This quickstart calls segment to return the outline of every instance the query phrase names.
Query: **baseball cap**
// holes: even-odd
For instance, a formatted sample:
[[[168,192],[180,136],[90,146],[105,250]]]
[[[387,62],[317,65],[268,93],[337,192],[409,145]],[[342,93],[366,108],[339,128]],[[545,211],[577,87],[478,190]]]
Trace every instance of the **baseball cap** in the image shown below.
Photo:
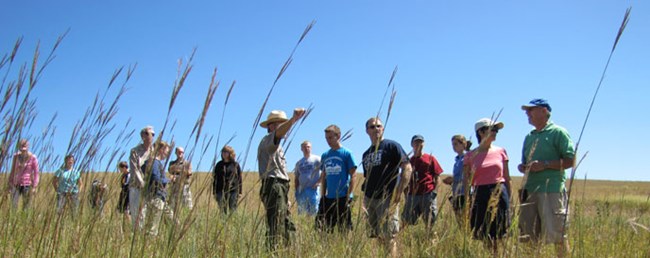
[[[488,118],[482,118],[475,123],[475,131],[478,131],[480,128],[492,126],[498,129],[502,129],[504,127],[504,123],[502,122],[495,122]]]
[[[547,100],[543,99],[533,99],[527,104],[521,106],[522,110],[527,110],[533,107],[544,107],[550,112],[552,110]]]

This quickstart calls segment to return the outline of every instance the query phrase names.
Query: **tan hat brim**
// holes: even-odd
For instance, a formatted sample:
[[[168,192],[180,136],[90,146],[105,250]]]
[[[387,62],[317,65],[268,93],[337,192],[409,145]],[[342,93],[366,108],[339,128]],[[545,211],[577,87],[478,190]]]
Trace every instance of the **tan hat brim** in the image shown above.
[[[288,121],[288,119],[282,118],[271,118],[271,119],[264,121],[260,123],[260,126],[264,128],[267,128],[269,123],[278,122],[283,122]]]

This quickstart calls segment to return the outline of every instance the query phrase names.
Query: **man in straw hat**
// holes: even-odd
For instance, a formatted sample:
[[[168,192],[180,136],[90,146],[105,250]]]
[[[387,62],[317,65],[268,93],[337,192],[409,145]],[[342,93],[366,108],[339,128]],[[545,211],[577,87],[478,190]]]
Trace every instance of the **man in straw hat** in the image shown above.
[[[546,243],[554,243],[558,256],[563,257],[568,253],[569,244],[564,225],[568,210],[565,185],[566,178],[565,169],[573,167],[575,153],[573,143],[567,131],[549,120],[551,115],[551,107],[545,99],[534,99],[521,107],[525,110],[529,123],[536,128],[525,137],[523,148],[522,163],[518,165],[518,171],[527,174],[524,187],[524,195],[519,224],[523,240],[532,240],[537,242],[541,236]]]
[[[277,110],[271,111],[266,120],[260,123],[260,126],[267,129],[268,134],[263,137],[258,147],[258,153],[257,157],[258,161],[260,178],[262,183],[260,192],[261,200],[266,210],[267,228],[267,242],[270,250],[275,250],[278,243],[278,238],[281,233],[285,241],[285,245],[289,243],[289,232],[293,227],[293,223],[289,220],[288,203],[289,177],[283,150],[280,144],[280,142],[295,123],[305,115],[305,109],[301,108],[295,108],[292,116],[289,120],[283,111]]]

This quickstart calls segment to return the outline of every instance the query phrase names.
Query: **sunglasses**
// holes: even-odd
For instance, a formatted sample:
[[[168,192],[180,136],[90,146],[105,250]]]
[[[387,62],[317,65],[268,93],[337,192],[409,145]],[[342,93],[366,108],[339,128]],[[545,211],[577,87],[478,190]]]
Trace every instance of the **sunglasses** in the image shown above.
[[[484,127],[480,129],[480,130],[484,132],[488,130],[488,128],[491,132],[498,133],[499,129],[496,127]]]
[[[383,125],[379,124],[375,124],[377,125],[373,125],[367,126],[367,129],[378,129],[383,127]]]

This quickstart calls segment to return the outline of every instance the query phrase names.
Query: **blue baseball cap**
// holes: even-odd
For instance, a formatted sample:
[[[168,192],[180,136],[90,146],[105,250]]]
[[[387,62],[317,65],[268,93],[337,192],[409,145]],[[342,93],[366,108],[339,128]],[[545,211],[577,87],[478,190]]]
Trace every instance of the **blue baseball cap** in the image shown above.
[[[521,106],[522,110],[527,110],[533,107],[545,107],[550,113],[552,110],[547,100],[543,99],[533,99],[527,104]]]
[[[424,141],[424,137],[423,136],[418,134],[419,135],[414,135],[411,140],[411,142],[413,142],[417,140]]]

